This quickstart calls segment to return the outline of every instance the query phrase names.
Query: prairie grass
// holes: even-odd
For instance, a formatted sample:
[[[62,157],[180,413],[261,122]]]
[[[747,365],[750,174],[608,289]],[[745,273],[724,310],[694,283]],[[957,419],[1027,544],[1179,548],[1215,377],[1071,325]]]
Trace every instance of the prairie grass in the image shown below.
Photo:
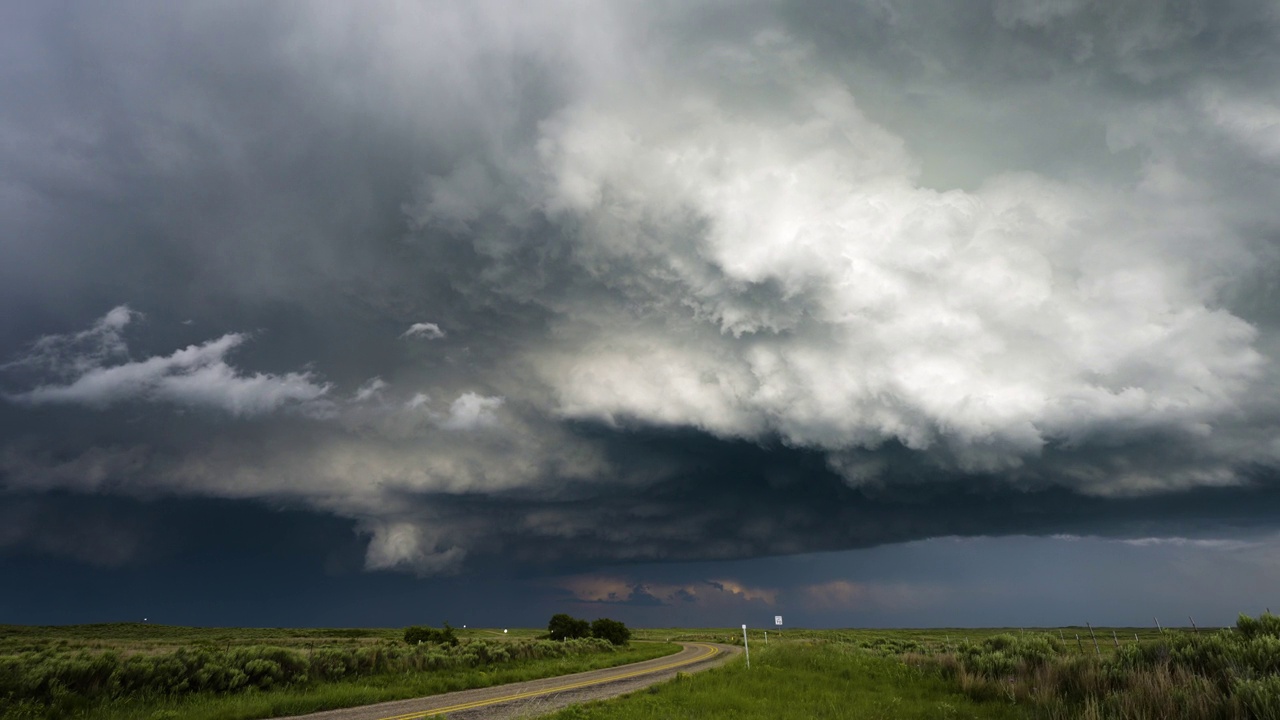
[[[1117,720],[1280,720],[1280,619],[1267,612],[1257,618],[1241,616],[1235,628],[1216,630],[1158,630],[1065,628],[1046,631],[998,629],[859,630],[770,632],[770,646],[763,646],[763,630],[751,631],[752,669],[739,661],[721,670],[704,673],[622,699],[563,711],[553,716],[556,720],[725,717],[764,718],[999,718]],[[638,632],[640,636],[742,643],[741,630],[708,628],[696,630],[657,629]]]
[[[795,628],[753,628],[748,631],[752,649],[763,644],[766,630],[770,642],[836,642],[854,645],[877,651],[934,653],[952,651],[965,644],[1000,635],[1044,634],[1059,637],[1067,649],[1094,654],[1094,648],[1087,627],[1069,626],[1050,630],[1014,628],[924,628],[902,629],[844,629],[822,630]],[[649,628],[633,630],[637,639],[707,641],[742,645],[742,632],[740,628]],[[1115,628],[1095,628],[1101,652],[1105,654],[1113,651],[1112,632],[1116,633],[1120,644],[1132,643],[1135,637],[1145,641],[1161,637],[1161,633],[1154,628],[1119,627]],[[1191,629],[1167,629],[1163,635],[1191,633]],[[1082,639],[1077,645],[1076,635]]]
[[[1257,619],[1242,615],[1235,628],[1193,634],[1172,632],[1149,640],[1125,644],[1105,654],[1077,651],[1051,634],[994,635],[943,653],[907,653],[901,657],[908,665],[932,670],[955,683],[967,696],[979,700],[1002,700],[1032,709],[1032,717],[1140,720],[1162,718],[1193,720],[1280,720],[1280,619],[1266,612]]]
[[[568,674],[645,660],[676,652],[680,647],[662,644],[642,644],[611,652],[543,659],[521,660],[484,668],[453,668],[445,670],[376,675],[353,680],[259,692],[255,691],[228,695],[203,694],[167,699],[123,698],[100,705],[84,718],[102,720],[249,720],[298,714],[505,684]]]
[[[257,718],[312,711],[550,676],[633,662],[675,652],[675,645],[647,644],[619,649],[602,640],[588,639],[559,642],[521,638],[465,639],[456,646],[432,644],[410,646],[385,636],[393,630],[339,635],[322,631],[286,632],[271,639],[304,640],[289,647],[243,644],[271,637],[262,631],[221,630],[212,640],[202,629],[161,629],[153,636],[134,637],[136,628],[94,628],[77,640],[26,631],[0,637],[0,704],[0,718],[129,718],[162,717]]]
[[[572,707],[547,717],[557,720],[665,720],[669,718],[732,718],[746,720],[776,720],[780,718],[940,719],[990,718],[999,719],[1024,717],[1019,708],[1000,701],[980,701],[969,697],[937,673],[907,665],[893,657],[879,656],[849,643],[814,641],[752,646],[750,669],[740,657],[723,667],[688,676],[681,675],[672,681],[622,698]]]

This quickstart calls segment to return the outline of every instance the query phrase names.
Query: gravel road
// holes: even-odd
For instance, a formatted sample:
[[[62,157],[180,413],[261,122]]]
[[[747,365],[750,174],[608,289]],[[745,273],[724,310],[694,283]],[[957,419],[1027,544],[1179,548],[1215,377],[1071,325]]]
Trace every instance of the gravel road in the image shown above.
[[[505,685],[296,716],[308,720],[409,720],[428,717],[446,717],[456,720],[506,720],[510,718],[527,718],[552,712],[568,705],[619,696],[674,677],[678,673],[691,673],[722,664],[735,654],[741,652],[741,648],[724,644],[682,642],[683,649],[674,655],[617,667]]]

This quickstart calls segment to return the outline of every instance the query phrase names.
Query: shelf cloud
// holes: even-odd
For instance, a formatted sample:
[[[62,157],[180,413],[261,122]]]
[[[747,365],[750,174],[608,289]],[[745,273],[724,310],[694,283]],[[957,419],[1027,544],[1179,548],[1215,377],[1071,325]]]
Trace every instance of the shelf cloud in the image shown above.
[[[340,518],[364,546],[363,568],[438,577],[511,561],[574,579],[568,592],[588,603],[678,603],[681,592],[758,598],[764,591],[589,570],[614,563],[722,561],[872,547],[937,537],[1094,535],[1175,550],[1275,526],[1264,510],[1280,488],[1279,233],[1272,189],[1280,179],[1280,17],[1267,1],[1102,4],[1082,1],[992,0],[943,8],[875,2],[515,3],[299,3],[171,8],[144,1],[109,7],[22,6],[0,11],[0,43],[15,69],[0,81],[0,254],[0,338],[0,493],[223,500]],[[810,605],[887,604],[940,592],[935,585],[824,578],[795,585]],[[1,545],[89,558],[36,527],[44,510]],[[140,544],[121,541],[101,562],[120,567]]]

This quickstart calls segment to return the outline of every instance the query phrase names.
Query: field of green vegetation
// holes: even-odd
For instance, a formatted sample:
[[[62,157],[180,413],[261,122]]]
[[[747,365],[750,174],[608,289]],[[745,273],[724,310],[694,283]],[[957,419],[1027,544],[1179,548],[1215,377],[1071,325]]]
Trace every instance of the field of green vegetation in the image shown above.
[[[1265,613],[1256,619],[1242,615],[1234,628],[1212,629],[1064,628],[1060,629],[800,630],[771,631],[766,646],[763,629],[751,631],[751,669],[742,661],[621,699],[566,710],[550,717],[557,720],[726,717],[761,718],[976,718],[1183,720],[1280,720],[1280,617]],[[637,631],[639,637],[712,640],[742,644],[741,629],[654,629]]]
[[[767,645],[763,629],[750,630],[751,668],[741,656],[723,667],[695,674],[616,700],[570,708],[553,716],[556,720],[666,718],[1024,718],[1029,720],[1094,719],[1280,720],[1280,618],[1266,613],[1256,618],[1242,616],[1232,628],[1120,628],[864,630],[769,630]],[[675,652],[667,640],[702,640],[742,644],[741,628],[633,629],[634,640],[653,640],[619,648],[597,637],[550,641],[542,629],[457,629],[441,635],[421,629],[425,638],[455,635],[457,642],[405,643],[405,629],[232,629],[113,624],[54,627],[0,626],[0,720],[86,718],[163,720],[171,718],[237,719],[266,718],[493,685],[617,665]]]
[[[669,718],[732,718],[744,720],[813,719],[857,719],[976,718],[1011,719],[1023,717],[1018,709],[1002,703],[974,701],[938,673],[906,665],[896,658],[879,655],[847,643],[816,640],[801,642],[771,642],[769,646],[751,647],[751,668],[740,658],[725,666],[689,676],[680,676],[674,681],[618,699],[569,708],[548,717],[555,720],[665,720]]]
[[[267,718],[494,685],[613,666],[674,653],[679,647],[655,642],[617,647],[604,640],[587,638],[555,642],[538,638],[546,631],[519,629],[455,630],[457,644],[406,644],[403,629],[297,629],[189,628],[137,623],[48,627],[0,626],[0,719],[55,720],[89,718],[108,720],[237,719]]]

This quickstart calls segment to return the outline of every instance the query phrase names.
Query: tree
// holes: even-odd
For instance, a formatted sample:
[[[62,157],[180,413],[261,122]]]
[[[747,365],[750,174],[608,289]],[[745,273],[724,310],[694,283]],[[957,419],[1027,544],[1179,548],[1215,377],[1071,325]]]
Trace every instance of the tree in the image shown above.
[[[591,623],[591,633],[592,637],[603,639],[614,645],[624,645],[628,643],[632,633],[622,622],[606,618],[600,618]]]
[[[590,624],[585,620],[574,618],[570,615],[561,613],[553,616],[549,621],[548,630],[550,639],[558,641],[575,638],[585,638],[590,636],[591,628]]]

